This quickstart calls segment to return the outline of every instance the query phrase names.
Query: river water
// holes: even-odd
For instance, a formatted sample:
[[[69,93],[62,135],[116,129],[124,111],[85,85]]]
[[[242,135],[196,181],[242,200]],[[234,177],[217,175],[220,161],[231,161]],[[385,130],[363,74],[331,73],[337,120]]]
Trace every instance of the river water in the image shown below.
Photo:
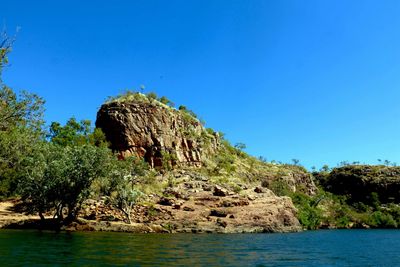
[[[305,266],[400,266],[400,230],[331,230],[311,231],[299,233],[280,234],[142,234],[89,232],[61,233],[19,230],[0,230],[0,266],[155,266]]]

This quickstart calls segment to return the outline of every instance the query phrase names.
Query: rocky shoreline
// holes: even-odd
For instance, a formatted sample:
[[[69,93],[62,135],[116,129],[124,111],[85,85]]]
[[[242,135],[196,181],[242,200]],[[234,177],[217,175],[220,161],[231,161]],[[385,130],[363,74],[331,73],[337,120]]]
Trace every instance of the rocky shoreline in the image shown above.
[[[207,182],[197,181],[190,181],[175,188],[170,188],[161,196],[153,196],[149,199],[147,204],[136,205],[132,212],[132,224],[125,223],[125,218],[122,212],[111,205],[107,203],[107,199],[87,200],[82,207],[78,220],[67,226],[62,226],[60,230],[75,231],[104,231],[142,233],[226,233],[297,232],[303,230],[296,216],[296,210],[289,197],[277,197],[273,192],[266,188],[258,187],[244,190],[238,194],[219,186],[210,186]],[[50,223],[43,225],[38,218],[38,216],[26,215],[14,208],[18,201],[11,201],[1,202],[1,211],[0,228],[15,228],[19,229],[34,228],[51,229],[55,227]],[[48,213],[47,220],[51,223],[51,217]]]

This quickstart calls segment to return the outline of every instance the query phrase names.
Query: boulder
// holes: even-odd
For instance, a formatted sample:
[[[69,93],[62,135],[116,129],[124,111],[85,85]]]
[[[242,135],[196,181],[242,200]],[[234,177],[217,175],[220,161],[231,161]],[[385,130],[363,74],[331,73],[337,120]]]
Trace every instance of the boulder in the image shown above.
[[[219,217],[227,217],[228,213],[227,215],[226,211],[220,210],[211,210],[210,215],[210,216]]]
[[[224,197],[229,195],[229,194],[228,190],[219,186],[215,186],[214,189],[213,195],[216,196]]]

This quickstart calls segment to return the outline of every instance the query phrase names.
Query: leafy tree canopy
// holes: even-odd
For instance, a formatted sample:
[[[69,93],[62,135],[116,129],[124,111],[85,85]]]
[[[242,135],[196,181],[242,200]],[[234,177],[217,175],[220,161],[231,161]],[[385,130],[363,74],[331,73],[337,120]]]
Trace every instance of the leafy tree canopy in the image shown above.
[[[107,146],[107,144],[105,136],[101,129],[95,128],[92,132],[91,127],[91,122],[88,120],[83,120],[79,122],[74,118],[70,118],[64,126],[57,122],[53,122],[50,127],[49,137],[52,143],[62,146],[72,146],[89,144],[99,146]]]
[[[50,211],[54,211],[54,217],[58,219],[61,223],[68,222],[76,218],[78,212],[83,201],[89,197],[91,184],[96,179],[108,175],[109,165],[114,157],[107,148],[100,148],[89,145],[60,147],[49,143],[44,143],[25,158],[18,173],[20,174],[19,191],[23,201],[31,212],[38,212],[43,220],[43,213]]]

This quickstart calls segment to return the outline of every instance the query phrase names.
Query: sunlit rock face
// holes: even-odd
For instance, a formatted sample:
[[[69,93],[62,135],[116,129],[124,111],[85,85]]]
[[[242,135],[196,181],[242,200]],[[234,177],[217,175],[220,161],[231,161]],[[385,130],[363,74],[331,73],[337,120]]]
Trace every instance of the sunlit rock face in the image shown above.
[[[116,101],[102,105],[97,115],[96,127],[102,129],[111,145],[112,149],[120,153],[122,157],[132,156],[137,156],[143,158],[153,167],[162,166],[166,161],[173,166],[178,165],[182,165],[201,166],[204,159],[215,152],[219,145],[219,139],[217,134],[209,134],[198,120],[181,111],[172,108],[158,103],[144,103],[132,101],[118,102]]]

